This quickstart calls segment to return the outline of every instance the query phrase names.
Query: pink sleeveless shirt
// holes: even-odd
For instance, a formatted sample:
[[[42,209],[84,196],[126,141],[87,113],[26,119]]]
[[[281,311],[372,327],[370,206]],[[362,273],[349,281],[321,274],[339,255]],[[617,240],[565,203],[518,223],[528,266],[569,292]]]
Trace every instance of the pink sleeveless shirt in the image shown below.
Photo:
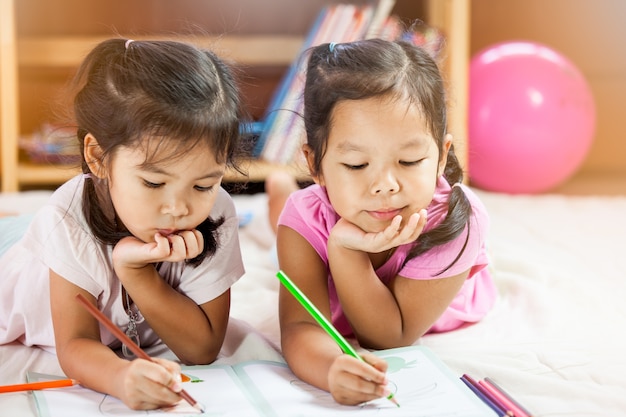
[[[468,227],[455,239],[443,245],[434,248],[409,261],[403,266],[412,244],[399,246],[390,258],[375,271],[382,282],[387,283],[397,275],[411,279],[439,279],[453,276],[470,269],[467,280],[446,310],[432,326],[428,332],[443,332],[455,329],[464,324],[479,321],[492,307],[497,296],[497,291],[487,268],[488,262],[486,243],[489,221],[487,211],[477,196],[466,185],[462,187],[472,206],[472,213],[468,236]],[[324,263],[328,266],[327,242],[331,230],[339,218],[328,200],[326,189],[315,184],[291,194],[279,219],[279,224],[292,228],[304,237],[316,251]],[[427,209],[428,217],[425,231],[432,229],[445,219],[447,211],[447,203],[451,188],[445,179],[439,178],[433,200]],[[331,274],[328,275],[328,282],[330,305],[333,323],[344,336],[351,337],[353,333],[341,307]],[[458,260],[454,262],[467,240],[467,245]]]

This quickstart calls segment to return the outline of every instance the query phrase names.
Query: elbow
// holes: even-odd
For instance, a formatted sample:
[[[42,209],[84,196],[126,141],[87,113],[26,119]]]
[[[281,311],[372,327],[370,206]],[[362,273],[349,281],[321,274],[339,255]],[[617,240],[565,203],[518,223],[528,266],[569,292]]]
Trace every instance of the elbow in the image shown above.
[[[359,338],[359,344],[366,349],[379,350],[391,349],[400,347],[409,346],[415,343],[419,339],[417,338],[413,339],[401,339],[373,341],[361,341]]]
[[[363,347],[367,349],[380,350],[391,349],[401,347],[410,346],[414,344],[421,336],[417,337],[409,338],[401,338],[390,340],[364,341],[359,340],[359,344]]]
[[[214,349],[203,350],[205,349],[192,352],[187,352],[183,354],[176,354],[181,363],[188,366],[195,365],[206,365],[211,363],[215,361],[219,353],[219,349],[212,348]]]
[[[177,350],[174,352],[181,363],[185,365],[206,365],[215,361],[219,355],[224,339],[225,338],[209,337],[205,340],[194,342],[190,340]]]
[[[184,341],[177,338],[175,345],[171,342],[170,348],[176,347],[176,350],[172,349],[182,364],[189,365],[206,365],[215,361],[219,355],[225,339],[226,329],[226,324],[217,328],[213,327],[206,329],[206,331],[188,332]]]
[[[357,340],[361,346],[368,349],[381,350],[389,349],[413,345],[426,333],[428,329],[418,330],[413,329],[412,331],[399,331],[394,334],[389,334],[374,338],[370,338],[357,335]]]

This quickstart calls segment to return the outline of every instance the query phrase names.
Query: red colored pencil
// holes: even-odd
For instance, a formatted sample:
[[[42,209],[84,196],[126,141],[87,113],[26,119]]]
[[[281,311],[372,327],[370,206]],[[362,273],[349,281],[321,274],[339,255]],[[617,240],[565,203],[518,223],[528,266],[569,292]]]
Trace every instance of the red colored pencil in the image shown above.
[[[137,345],[109,319],[86,299],[82,294],[77,294],[76,297],[79,302],[102,324],[117,338],[139,358],[152,361],[152,358],[148,355]],[[191,405],[202,413],[205,411],[203,406],[194,399],[184,389],[177,393]]]
[[[35,382],[2,386],[0,386],[0,393],[4,393],[24,391],[39,390],[52,388],[56,388],[72,386],[78,384],[78,381],[71,379],[58,379],[60,380],[55,380]]]
[[[490,378],[485,378],[481,385],[483,385],[490,392],[497,397],[511,409],[514,413],[516,417],[532,417],[532,414],[528,410],[523,407],[516,401]]]

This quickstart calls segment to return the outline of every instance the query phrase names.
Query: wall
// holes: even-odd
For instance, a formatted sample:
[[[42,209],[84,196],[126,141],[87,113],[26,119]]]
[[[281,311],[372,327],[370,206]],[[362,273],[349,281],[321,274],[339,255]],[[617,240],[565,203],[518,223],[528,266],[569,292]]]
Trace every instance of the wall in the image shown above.
[[[594,144],[578,174],[626,175],[626,123],[623,103],[626,95],[626,1],[620,0],[472,0],[471,5],[471,55],[489,45],[506,40],[526,40],[543,43],[565,55],[582,71],[590,85],[596,104],[597,121]]]

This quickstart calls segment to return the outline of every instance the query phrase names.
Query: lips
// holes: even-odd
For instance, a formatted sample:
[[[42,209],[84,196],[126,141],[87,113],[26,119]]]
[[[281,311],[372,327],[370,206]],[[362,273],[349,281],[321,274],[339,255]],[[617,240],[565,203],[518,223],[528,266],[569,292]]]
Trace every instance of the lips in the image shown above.
[[[401,209],[380,209],[382,210],[370,211],[368,212],[372,217],[378,220],[390,220],[401,213]]]
[[[157,232],[163,236],[165,236],[166,237],[174,234],[178,232],[177,231],[176,229],[158,229]]]

